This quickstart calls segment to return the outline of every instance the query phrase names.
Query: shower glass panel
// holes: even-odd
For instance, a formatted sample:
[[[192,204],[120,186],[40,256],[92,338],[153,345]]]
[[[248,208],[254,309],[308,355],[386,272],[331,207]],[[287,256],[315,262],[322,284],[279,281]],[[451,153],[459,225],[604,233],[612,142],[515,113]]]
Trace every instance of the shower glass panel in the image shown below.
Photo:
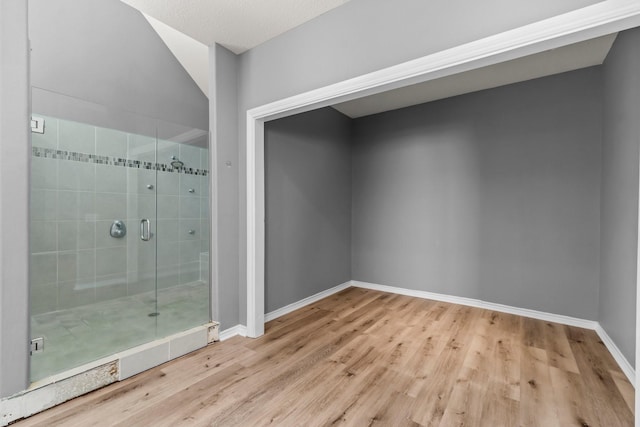
[[[31,356],[31,380],[36,381],[118,352],[210,321],[208,274],[208,132],[170,124],[122,110],[118,110],[32,87],[32,117],[38,123],[32,134],[31,201],[31,338],[44,341]]]
[[[159,123],[157,128],[158,138],[157,148],[158,164],[165,164],[178,173],[158,173],[157,201],[158,205],[157,234],[157,299],[158,309],[157,326],[159,335],[166,336],[209,321],[209,215],[208,132],[178,125],[164,121]]]

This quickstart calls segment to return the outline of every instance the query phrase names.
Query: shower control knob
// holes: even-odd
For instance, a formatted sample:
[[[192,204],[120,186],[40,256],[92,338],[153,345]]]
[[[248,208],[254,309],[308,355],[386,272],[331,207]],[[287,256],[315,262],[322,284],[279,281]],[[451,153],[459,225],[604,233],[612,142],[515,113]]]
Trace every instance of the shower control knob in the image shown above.
[[[191,229],[189,231],[188,229],[188,234],[193,235],[195,234],[195,230]]]
[[[125,223],[121,220],[114,220],[110,228],[110,236],[116,238],[121,238],[125,236],[127,231],[126,228]]]
[[[149,184],[145,187],[150,190],[154,189],[154,185],[150,184]]]
[[[195,193],[195,189],[191,188],[189,188],[188,191],[190,193]]]

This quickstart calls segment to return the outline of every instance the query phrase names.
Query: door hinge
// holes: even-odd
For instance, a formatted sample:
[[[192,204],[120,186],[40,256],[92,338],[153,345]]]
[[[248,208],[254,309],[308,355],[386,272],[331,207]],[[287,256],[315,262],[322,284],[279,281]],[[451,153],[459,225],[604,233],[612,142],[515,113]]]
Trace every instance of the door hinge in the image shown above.
[[[40,117],[32,116],[31,119],[31,131],[35,133],[37,133],[44,134],[45,122],[44,118]]]
[[[42,352],[44,351],[44,338],[42,337],[37,337],[39,338],[35,338],[30,341],[30,353],[32,354]]]

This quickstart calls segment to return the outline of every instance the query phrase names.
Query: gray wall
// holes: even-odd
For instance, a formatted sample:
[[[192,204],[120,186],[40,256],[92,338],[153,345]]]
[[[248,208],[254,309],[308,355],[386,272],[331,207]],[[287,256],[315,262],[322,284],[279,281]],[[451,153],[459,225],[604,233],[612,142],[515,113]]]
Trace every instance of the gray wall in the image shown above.
[[[217,267],[212,270],[217,275],[218,301],[219,316],[215,319],[221,322],[221,331],[239,324],[239,286],[238,281],[239,267],[238,214],[238,197],[237,178],[239,161],[237,147],[237,56],[220,45],[216,45],[210,48],[210,58],[214,59],[209,71],[212,75],[212,87],[214,91],[211,113],[214,118],[211,123],[212,129],[212,151],[215,156],[211,170],[217,177],[217,190],[212,200],[215,205],[212,220],[216,221],[217,233],[213,235],[218,256]]]
[[[481,2],[472,2],[461,0],[438,2],[419,0],[354,0],[244,53],[240,58],[239,73],[239,98],[238,149],[241,160],[245,154],[246,109],[357,76],[460,44],[594,4],[599,0],[568,0],[561,2],[550,0],[534,2],[526,1],[492,0]],[[241,162],[236,184],[228,184],[239,187],[239,207],[236,214],[239,218],[240,272],[238,279],[241,324],[246,322],[246,178],[245,165]],[[221,246],[236,243],[224,241]]]
[[[603,125],[601,236],[601,262],[599,314],[599,321],[630,363],[634,364],[635,356],[636,278],[638,215],[638,166],[640,135],[640,39],[640,28],[620,33],[603,66],[604,94]]]
[[[515,306],[589,319],[597,319],[599,257],[601,114],[600,69],[590,68],[444,100],[355,120],[354,135],[353,218],[353,280],[473,298]]]
[[[348,281],[352,278],[350,260],[351,238],[351,120],[330,107],[265,123],[266,233],[265,314],[272,311]]]
[[[353,0],[241,55],[242,102],[251,107],[357,76],[495,34],[597,3],[599,0],[545,0],[534,2],[523,0],[489,0],[481,2],[470,2],[466,0],[451,0],[444,2],[417,0]]]
[[[29,161],[30,157],[28,129],[29,106],[28,101],[28,65],[27,6],[24,0],[1,0],[0,5],[0,237],[0,398],[19,392],[28,386],[29,355],[28,351],[29,329],[28,306],[28,280],[29,232],[28,227]]]
[[[201,129],[208,129],[208,100],[141,14],[136,10],[119,1],[107,0],[29,0],[29,32],[32,50],[31,63],[31,82],[33,86],[99,104]],[[105,123],[91,123],[99,126]],[[44,111],[52,115],[53,111]]]

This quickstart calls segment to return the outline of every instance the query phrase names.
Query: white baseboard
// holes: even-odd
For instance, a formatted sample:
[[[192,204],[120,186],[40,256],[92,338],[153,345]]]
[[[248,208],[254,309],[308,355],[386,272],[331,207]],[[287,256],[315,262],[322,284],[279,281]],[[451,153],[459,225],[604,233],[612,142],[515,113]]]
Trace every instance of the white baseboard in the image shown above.
[[[269,313],[265,314],[265,322],[270,321],[306,306],[329,296],[339,292],[352,286],[352,282],[349,281],[303,299],[273,311]]]
[[[239,324],[220,332],[219,335],[220,341],[224,341],[235,336],[239,336],[246,337],[247,335],[247,326]]]
[[[635,374],[635,370],[631,364],[628,361],[614,342],[601,325],[599,323],[595,329],[596,332],[618,364],[620,368],[626,376],[631,384],[635,387],[636,381]]]
[[[352,281],[352,286],[363,288],[398,294],[439,301],[480,308],[548,321],[589,329],[595,330],[599,322],[567,316],[527,309],[489,302],[471,298],[454,296],[443,294],[408,289],[357,281]]]
[[[547,321],[588,329],[594,330],[602,340],[618,364],[620,368],[627,377],[631,384],[635,387],[635,370],[605,331],[597,321],[583,319],[551,313],[488,302],[476,299],[402,288],[357,281],[351,281],[352,286],[368,289],[439,301],[481,308],[496,311]]]
[[[308,305],[348,288],[348,287],[352,286],[352,282],[349,281],[313,295],[266,314],[265,315],[265,322],[270,321]],[[247,326],[239,324],[220,332],[219,336],[221,342],[235,336],[247,337]]]

